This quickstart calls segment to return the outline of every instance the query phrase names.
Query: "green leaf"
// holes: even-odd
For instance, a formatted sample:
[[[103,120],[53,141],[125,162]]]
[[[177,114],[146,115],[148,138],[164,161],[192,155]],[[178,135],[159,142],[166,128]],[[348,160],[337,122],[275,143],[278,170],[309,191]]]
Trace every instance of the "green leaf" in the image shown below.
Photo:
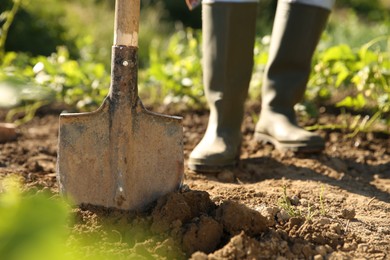
[[[340,45],[332,47],[326,50],[322,55],[322,56],[321,60],[327,62],[331,61],[344,60],[348,60],[352,61],[356,60],[356,57],[351,48],[347,45],[343,44],[344,45]]]
[[[373,51],[367,50],[367,49],[362,47],[362,48],[359,49],[358,53],[360,60],[366,64],[369,64],[373,62],[377,62],[379,57],[378,53],[377,53]]]
[[[341,107],[347,107],[357,109],[363,109],[366,104],[366,100],[363,94],[360,93],[355,97],[348,96],[341,101],[336,104],[336,106]]]

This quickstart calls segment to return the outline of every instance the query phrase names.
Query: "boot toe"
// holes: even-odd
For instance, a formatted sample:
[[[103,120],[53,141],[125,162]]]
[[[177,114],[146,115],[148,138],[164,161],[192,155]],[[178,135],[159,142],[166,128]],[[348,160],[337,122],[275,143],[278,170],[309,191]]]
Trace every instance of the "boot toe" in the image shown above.
[[[233,168],[237,165],[238,161],[238,160],[234,159],[212,160],[210,158],[206,159],[202,158],[203,159],[197,158],[190,158],[188,161],[188,168],[193,171],[201,173],[217,173],[222,171],[226,169]]]
[[[188,160],[188,169],[198,172],[212,173],[213,172],[219,172],[227,168],[231,168],[237,165],[239,156],[237,148],[226,146],[207,144],[200,143],[191,153]]]

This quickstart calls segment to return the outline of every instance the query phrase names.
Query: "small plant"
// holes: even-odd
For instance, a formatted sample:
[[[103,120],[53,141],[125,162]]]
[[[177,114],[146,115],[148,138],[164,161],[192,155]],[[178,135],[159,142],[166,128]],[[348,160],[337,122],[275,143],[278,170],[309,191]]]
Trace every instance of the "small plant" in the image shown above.
[[[311,220],[316,216],[320,215],[325,216],[327,212],[324,199],[324,185],[321,185],[321,189],[319,195],[319,206],[314,206],[309,202],[308,201],[307,208],[303,209],[300,207],[296,207],[292,205],[291,200],[287,193],[287,186],[285,185],[281,188],[283,189],[283,193],[281,197],[279,198],[278,202],[278,206],[286,211],[290,217],[303,217],[307,220]]]
[[[313,212],[313,209],[311,205],[310,204],[309,202],[307,208],[307,213],[305,217],[306,220],[312,220],[315,215],[316,215],[316,211],[314,210]]]
[[[291,203],[290,199],[287,194],[287,187],[285,184],[283,187],[283,193],[281,197],[278,201],[278,205],[288,213],[290,217],[298,217],[302,216],[301,212],[295,209]]]

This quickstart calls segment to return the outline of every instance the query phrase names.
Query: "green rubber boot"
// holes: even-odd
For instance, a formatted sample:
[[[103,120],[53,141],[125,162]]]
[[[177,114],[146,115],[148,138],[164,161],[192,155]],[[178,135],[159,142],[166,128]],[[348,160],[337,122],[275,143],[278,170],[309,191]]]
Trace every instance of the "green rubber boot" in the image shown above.
[[[318,152],[324,149],[324,140],[318,135],[300,128],[297,123],[294,109],[294,105],[299,102],[302,98],[306,89],[306,85],[309,77],[312,57],[326,23],[330,11],[324,8],[302,4],[279,1],[274,22],[268,62],[265,73],[262,90],[262,107],[259,119],[255,131],[255,139],[259,141],[272,143],[276,149],[298,152]]]
[[[218,172],[225,168],[236,165],[239,158],[241,139],[241,127],[244,111],[244,103],[246,99],[253,66],[253,55],[255,32],[255,26],[257,3],[236,3],[219,2],[215,3],[202,3],[203,27],[203,80],[205,92],[210,111],[209,121],[205,135],[189,156],[188,167],[192,170],[200,172]]]

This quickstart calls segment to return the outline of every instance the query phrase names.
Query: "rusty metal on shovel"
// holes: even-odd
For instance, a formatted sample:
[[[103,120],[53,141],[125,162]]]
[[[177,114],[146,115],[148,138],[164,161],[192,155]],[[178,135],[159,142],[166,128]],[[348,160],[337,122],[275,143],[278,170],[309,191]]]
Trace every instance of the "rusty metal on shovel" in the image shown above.
[[[90,113],[64,113],[60,114],[59,145],[58,149],[57,175],[61,193],[72,198],[76,204],[89,204],[131,210],[139,210],[159,197],[180,187],[183,175],[183,131],[180,117],[168,116],[154,113],[146,110],[138,96],[137,82],[138,64],[137,52],[138,48],[138,32],[140,5],[140,0],[117,0],[116,5],[114,45],[112,49],[112,64],[110,92],[99,109]]]

